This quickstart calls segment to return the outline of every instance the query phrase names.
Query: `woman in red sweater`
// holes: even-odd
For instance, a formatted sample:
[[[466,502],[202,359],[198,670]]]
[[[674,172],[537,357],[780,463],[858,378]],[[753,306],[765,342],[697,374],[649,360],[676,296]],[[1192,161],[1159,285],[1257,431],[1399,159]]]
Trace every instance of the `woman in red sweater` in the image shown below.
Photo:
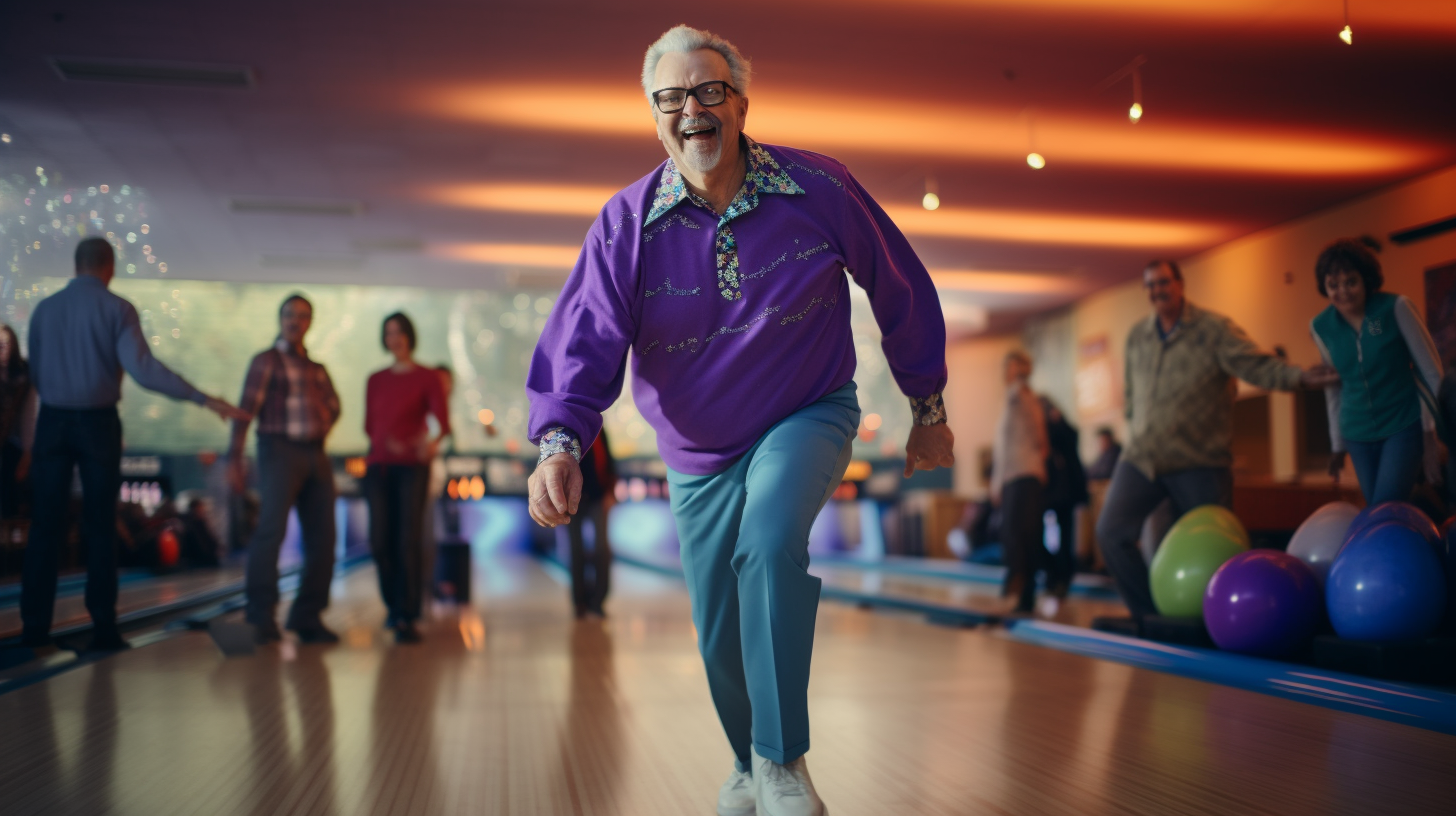
[[[430,464],[450,428],[446,399],[438,373],[413,361],[417,333],[409,317],[397,312],[384,319],[381,342],[395,358],[394,364],[371,375],[367,383],[365,429],[370,441],[365,489],[370,508],[370,542],[380,584],[381,595],[389,613],[386,627],[394,630],[397,643],[415,643],[421,639],[415,623],[421,612],[421,547]],[[435,414],[440,429],[437,437],[431,439],[425,422],[428,414]]]

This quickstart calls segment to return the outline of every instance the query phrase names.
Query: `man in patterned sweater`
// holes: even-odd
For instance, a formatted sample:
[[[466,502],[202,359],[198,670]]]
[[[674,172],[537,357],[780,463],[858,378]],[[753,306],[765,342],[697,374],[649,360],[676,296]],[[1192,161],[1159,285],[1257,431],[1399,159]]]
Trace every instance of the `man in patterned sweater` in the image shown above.
[[[1338,380],[1326,365],[1303,370],[1259,350],[1245,332],[1229,318],[1186,302],[1182,272],[1174,261],[1153,261],[1144,271],[1144,284],[1155,313],[1134,325],[1127,338],[1125,357],[1125,411],[1129,426],[1130,442],[1116,465],[1096,531],[1106,564],[1135,620],[1157,613],[1151,594],[1148,566],[1136,544],[1145,519],[1166,498],[1171,499],[1177,516],[1204,504],[1232,505],[1232,413],[1236,378],[1273,391],[1322,386]]]

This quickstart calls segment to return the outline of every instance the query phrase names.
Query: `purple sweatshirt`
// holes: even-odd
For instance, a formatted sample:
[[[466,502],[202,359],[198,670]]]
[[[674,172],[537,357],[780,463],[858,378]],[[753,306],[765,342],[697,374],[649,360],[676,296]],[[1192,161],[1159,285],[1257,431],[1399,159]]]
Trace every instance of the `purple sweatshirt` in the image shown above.
[[[631,358],[635,404],[658,434],[659,453],[669,467],[683,474],[702,475],[724,471],[774,424],[850,381],[856,368],[846,272],[868,293],[891,370],[921,425],[945,420],[940,395],[946,381],[944,322],[934,283],[902,234],[841,163],[819,154],[747,141],[749,167],[744,186],[721,217],[687,189],[671,159],[609,200],[587,235],[581,255],[548,320],[533,357],[527,381],[531,440],[562,427],[587,444],[601,431],[602,414],[618,397]]]

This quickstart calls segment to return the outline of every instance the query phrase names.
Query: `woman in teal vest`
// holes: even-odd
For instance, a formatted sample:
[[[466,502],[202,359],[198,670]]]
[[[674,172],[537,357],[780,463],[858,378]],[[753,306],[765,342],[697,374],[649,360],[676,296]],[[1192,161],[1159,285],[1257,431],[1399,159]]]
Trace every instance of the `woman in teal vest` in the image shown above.
[[[1437,393],[1443,372],[1431,337],[1409,298],[1379,291],[1383,283],[1377,240],[1368,238],[1339,240],[1322,251],[1315,268],[1317,288],[1332,304],[1311,321],[1312,335],[1324,359],[1340,373],[1340,384],[1326,388],[1332,446],[1330,473],[1338,479],[1348,451],[1368,506],[1393,500],[1408,500],[1424,464],[1428,480],[1439,480],[1440,448],[1429,413],[1423,416],[1420,384]]]

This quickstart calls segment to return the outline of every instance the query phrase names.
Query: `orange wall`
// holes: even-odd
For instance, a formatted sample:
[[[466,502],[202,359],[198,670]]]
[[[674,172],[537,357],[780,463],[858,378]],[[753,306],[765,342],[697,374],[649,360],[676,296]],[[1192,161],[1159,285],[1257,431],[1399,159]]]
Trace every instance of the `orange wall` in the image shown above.
[[[1018,337],[1002,336],[975,339],[951,344],[947,350],[948,382],[944,396],[951,427],[956,437],[954,450],[956,461],[954,477],[955,492],[962,497],[983,497],[987,489],[977,473],[978,450],[991,446],[1005,393],[1000,374],[1002,362],[1007,351],[1020,345]]]

